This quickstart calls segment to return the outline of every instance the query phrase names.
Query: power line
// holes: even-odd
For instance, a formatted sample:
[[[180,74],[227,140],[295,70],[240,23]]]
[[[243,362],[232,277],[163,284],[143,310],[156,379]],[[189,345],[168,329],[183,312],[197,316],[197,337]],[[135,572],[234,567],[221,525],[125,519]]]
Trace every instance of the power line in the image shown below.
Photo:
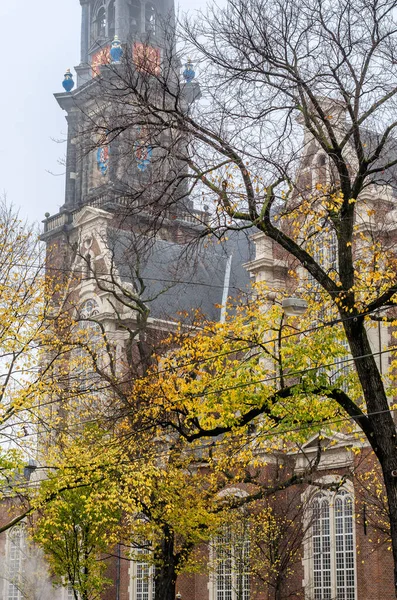
[[[59,267],[52,267],[45,265],[29,265],[21,263],[16,263],[14,267],[26,267],[30,266],[32,268],[42,269],[46,271],[54,271],[58,273],[74,274],[73,273],[84,275],[88,279],[95,281],[101,281],[108,284],[114,284],[114,281],[110,278],[106,278],[105,274],[99,277],[93,270],[93,274],[87,276],[87,271],[83,269],[79,269]],[[164,283],[168,283],[176,285],[180,284],[222,289],[224,288],[224,284],[215,284],[206,282],[178,279],[158,278],[138,275],[138,278],[144,281],[151,281]],[[244,291],[240,288],[232,285],[229,287],[239,291]],[[222,256],[217,258],[223,258]]]
[[[300,426],[279,431],[259,432],[256,434],[245,434],[248,443],[259,437],[281,437],[286,434],[293,433],[297,433],[317,426],[332,425],[354,420],[356,418],[358,419],[383,414],[396,412],[397,408],[391,408],[389,409],[369,412],[362,415],[358,415],[354,418],[349,416],[333,419],[333,418],[310,422]],[[210,444],[209,442],[201,445],[193,445],[192,448],[193,452],[199,450],[204,450],[209,448]],[[143,456],[141,457],[135,457],[123,462],[127,465],[133,462],[141,462],[149,457]],[[161,458],[170,454],[170,450],[165,451],[150,455],[152,459]],[[223,445],[227,446],[229,445],[228,441],[216,441],[214,446],[218,447]],[[63,468],[70,469],[76,469],[77,467],[73,465],[67,465]],[[52,468],[53,470],[54,466],[48,467],[41,467],[41,469]],[[34,435],[40,435],[40,431],[38,433]],[[119,464],[124,464],[121,460]],[[59,469],[61,467],[55,467]]]
[[[360,356],[355,359],[349,358],[335,362],[315,366],[293,372],[287,374],[286,377],[291,377],[308,373],[312,371],[328,368],[335,366],[339,366],[343,363],[351,362],[355,360],[363,359],[371,356],[375,356],[385,354],[397,349],[397,347],[392,347],[381,351]],[[193,395],[189,395],[189,399],[204,397],[213,394],[218,394],[229,391],[273,381],[280,379],[279,375],[252,381],[231,386],[207,391]],[[87,424],[97,422],[97,419],[88,419],[84,421],[79,421],[76,427],[79,427],[83,424]],[[105,387],[99,387],[92,391],[93,394],[104,390],[109,389],[109,385]],[[88,393],[85,391],[78,394],[73,394],[73,398],[79,395],[83,396]],[[151,401],[161,399],[162,395],[155,397],[151,397]],[[38,435],[40,433],[33,433],[23,437]],[[122,414],[119,418],[125,418]],[[273,395],[277,396],[277,392]],[[352,417],[348,417],[350,420]]]
[[[291,377],[308,373],[317,370],[341,366],[341,364],[352,362],[373,356],[377,356],[385,354],[397,349],[396,345],[383,350],[366,354],[361,356],[342,359],[342,358],[330,363],[322,364],[295,371],[285,374],[285,377]],[[190,398],[207,396],[211,394],[221,393],[250,386],[273,381],[280,379],[280,374],[274,376],[239,384],[225,388],[210,390],[190,396]],[[181,367],[208,361],[216,357],[220,357],[246,349],[251,349],[255,346],[248,346],[238,350],[236,349],[200,360],[196,360],[186,363],[158,371],[149,375],[152,377],[175,370]],[[108,385],[89,390],[85,390],[76,392],[72,390],[69,398],[75,398],[79,396],[83,396],[89,393],[96,393],[114,388],[110,382]],[[135,378],[121,380],[120,385],[124,385],[141,381],[145,381],[147,377]],[[323,328],[325,324],[302,332],[294,332],[284,337],[291,337]],[[58,398],[47,403],[40,404],[40,407],[49,406],[60,401]],[[277,341],[280,338],[275,338],[266,342],[266,344]],[[21,409],[21,412],[32,409]],[[345,320],[351,319],[356,317],[350,317]],[[158,396],[156,399],[162,398]],[[93,422],[91,420],[86,422]]]
[[[373,356],[377,356],[397,350],[397,346],[394,346],[382,351],[370,353],[356,357],[347,358],[326,364],[309,367],[305,369],[290,372],[285,374],[284,377],[287,378],[305,374],[316,370],[325,369],[335,366],[339,366],[345,363],[352,362]],[[219,389],[208,390],[204,393],[199,393],[195,395],[190,395],[189,398],[202,397],[212,394],[221,393],[253,385],[279,380],[281,375],[276,375],[271,377],[249,382],[238,384],[237,385]]]
[[[123,383],[130,383],[134,381],[146,380],[148,376],[156,376],[163,373],[172,372],[176,370],[187,366],[201,364],[215,359],[253,349],[258,347],[258,342],[253,342],[253,343],[237,348],[211,355],[201,359],[195,359],[156,371],[156,372],[147,376],[123,381]],[[338,324],[372,314],[372,311],[366,313],[362,313],[359,315],[353,315],[348,317],[331,320],[320,325],[311,327],[304,330],[295,331],[284,335],[266,340],[261,344],[265,345],[275,343],[293,337],[303,335],[318,331],[327,327],[331,327]],[[390,307],[385,307],[376,310],[386,310]],[[205,332],[204,327],[201,331]]]
[[[274,338],[267,341],[264,343],[268,344],[283,340],[296,335],[303,335],[307,333],[311,333],[325,327],[333,326],[339,323],[365,316],[372,313],[374,311],[368,311],[353,316],[331,320],[320,325],[300,331],[285,335],[280,338]],[[177,367],[172,367],[166,370],[157,372],[157,374],[193,364],[199,364],[220,357],[247,350],[254,348],[258,344],[250,344],[236,350],[234,349],[226,352],[213,355],[204,359],[200,359],[178,365]],[[150,278],[140,277],[141,279],[146,280],[160,281],[164,283],[184,284],[193,285],[204,285],[210,287],[218,287],[223,289],[223,286],[214,284],[208,284],[204,283],[179,280],[173,280]],[[39,267],[51,270],[70,273],[78,272],[83,274],[86,272],[73,269],[58,268],[54,267],[52,268],[43,265]],[[103,281],[109,284],[114,282],[94,276],[91,279],[96,280]],[[324,291],[317,291],[309,292],[314,294],[323,293],[327,296],[328,292]],[[390,307],[382,307],[376,311],[390,309]],[[234,286],[231,286],[240,291],[242,290]],[[21,264],[17,264],[14,266],[24,266]]]
[[[14,267],[29,267],[47,271],[54,271],[59,273],[76,274],[84,275],[88,279],[95,281],[102,281],[109,284],[114,284],[114,280],[106,278],[105,274],[100,275],[96,274],[94,270],[91,269],[93,275],[87,275],[87,271],[83,269],[59,267],[53,267],[46,265],[27,264],[21,263],[15,263]],[[164,283],[191,285],[196,286],[202,286],[212,288],[218,288],[223,289],[225,285],[205,282],[179,279],[158,278],[138,275],[138,278],[144,281],[152,281]],[[305,290],[304,293],[316,295],[321,294],[327,296],[331,294],[339,295],[347,292],[341,288],[340,290],[336,290],[333,292],[329,292],[323,289],[313,290]],[[231,285],[229,287],[241,292],[243,291],[240,287]],[[376,285],[370,286],[366,285],[367,289],[372,288],[377,290],[379,289]],[[366,293],[362,290],[357,291],[361,294]],[[218,257],[226,260],[227,256],[223,257]]]
[[[343,359],[342,358],[330,363],[322,364],[284,374],[285,377],[290,377],[298,375],[302,375],[316,370],[340,366],[342,364],[359,360],[373,356],[377,356],[388,353],[397,349],[397,345],[377,352],[373,352],[360,356]],[[254,385],[261,383],[265,383],[280,379],[280,375],[276,375],[271,377],[235,385],[230,387],[211,390],[190,396],[190,398],[201,397],[214,393],[220,393]],[[202,359],[202,361],[197,360],[158,371],[149,375],[152,377],[175,370],[181,367],[208,361],[216,357],[221,357],[231,353],[237,353],[243,349],[234,350],[230,351]],[[123,380],[119,383],[122,385],[141,381],[145,381],[148,377],[141,377]],[[113,389],[112,384],[94,389],[94,393],[104,390]],[[278,341],[278,337],[273,340],[269,340],[266,344],[271,342]],[[247,348],[251,349],[256,346],[246,346],[243,350]],[[88,393],[86,390],[77,395],[82,395]],[[292,332],[289,337],[298,334]],[[320,326],[314,329],[323,328]],[[313,330],[305,330],[309,332]],[[77,397],[74,393],[73,397]]]
[[[390,347],[382,351],[375,352],[361,356],[342,359],[326,364],[318,365],[286,374],[287,378],[308,373],[316,370],[340,366],[344,364],[372,356],[376,356],[391,352],[397,348]],[[219,394],[241,388],[271,382],[281,378],[278,374],[274,376],[223,388],[209,390],[189,397],[202,397],[214,394]],[[251,349],[257,345],[253,344],[236,350],[236,349],[214,355],[201,360],[193,360],[189,362],[165,369],[161,370],[156,373],[151,374],[151,378],[167,372],[174,371],[178,368],[212,360],[217,357],[221,357],[247,349]],[[297,332],[293,332],[284,336],[283,339],[312,332],[345,320],[350,320],[357,317],[351,316],[344,319],[335,320],[328,323],[305,330]],[[105,386],[98,387],[90,392],[97,393],[105,390],[114,389],[113,385],[109,384]],[[122,380],[121,385],[145,380],[145,377]],[[73,390],[69,398],[75,398],[79,396],[83,396],[89,392],[85,390],[77,393]],[[59,398],[40,404],[40,408],[59,402]],[[266,344],[279,341],[279,338],[275,338],[266,342]],[[21,412],[27,410],[31,413],[32,407],[28,409],[22,409]],[[31,435],[39,435],[35,433],[24,437]],[[91,420],[86,422],[93,422]]]

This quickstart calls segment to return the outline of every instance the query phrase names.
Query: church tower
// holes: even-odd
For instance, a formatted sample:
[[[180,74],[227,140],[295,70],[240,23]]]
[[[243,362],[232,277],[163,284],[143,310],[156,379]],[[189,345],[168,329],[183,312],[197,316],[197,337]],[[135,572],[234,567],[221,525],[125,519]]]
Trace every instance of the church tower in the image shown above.
[[[162,157],[162,174],[155,164],[160,162],[158,148],[145,127],[130,127],[129,132],[111,140],[106,137],[108,131],[104,125],[102,135],[92,135],[87,141],[87,123],[96,109],[105,103],[102,97],[101,81],[106,80],[106,73],[116,72],[123,69],[124,63],[138,72],[143,61],[150,66],[146,82],[156,78],[163,70],[167,71],[171,60],[175,60],[172,70],[181,81],[181,88],[185,88],[186,100],[190,102],[199,96],[199,87],[194,78],[194,72],[190,64],[183,77],[178,74],[182,69],[175,58],[173,35],[175,21],[174,0],[80,0],[82,9],[81,30],[81,62],[75,69],[77,76],[76,87],[71,71],[67,71],[63,82],[64,92],[55,94],[56,101],[65,112],[68,125],[65,182],[65,198],[58,214],[50,216],[47,212],[44,224],[44,239],[49,241],[60,232],[72,231],[77,212],[88,205],[115,213],[132,206],[134,197],[139,197],[139,214],[144,213],[148,205],[147,195],[160,186],[161,178],[168,169],[164,167],[165,161]],[[165,222],[166,237],[176,240],[184,235],[181,231],[205,218],[205,212],[195,211],[186,194],[182,205],[171,216],[173,233]]]

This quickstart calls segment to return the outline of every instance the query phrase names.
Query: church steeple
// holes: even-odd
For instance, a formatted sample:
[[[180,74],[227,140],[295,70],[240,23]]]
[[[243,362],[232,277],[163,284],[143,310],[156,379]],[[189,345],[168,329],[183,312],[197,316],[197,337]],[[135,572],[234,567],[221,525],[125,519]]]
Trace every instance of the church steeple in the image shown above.
[[[84,115],[89,110],[88,105],[96,93],[100,94],[100,88],[91,87],[102,66],[111,63],[119,63],[122,55],[127,52],[136,65],[148,51],[152,52],[159,69],[162,52],[165,48],[166,39],[165,30],[169,33],[174,24],[174,0],[80,0],[82,9],[81,30],[81,55],[80,64],[75,68],[77,75],[77,84],[74,90],[72,74],[67,70],[62,84],[66,93],[54,94],[58,102],[67,113],[68,131],[66,166],[66,179],[65,202],[61,210],[72,210],[91,201],[94,196],[105,194],[107,189],[113,192],[130,179],[142,174],[142,164],[146,169],[152,149],[149,142],[143,146],[148,157],[144,163],[138,160],[133,161],[137,172],[130,168],[128,175],[122,174],[121,164],[117,164],[118,140],[114,141],[112,148],[106,144],[88,153],[81,131],[85,130]],[[143,152],[140,146],[136,152]]]
[[[174,0],[80,0],[82,8],[81,35],[81,62],[76,68],[77,80],[75,87],[72,73],[67,69],[62,84],[65,91],[54,95],[60,106],[67,113],[68,133],[66,149],[66,170],[65,200],[60,210],[61,215],[55,215],[46,220],[46,233],[65,225],[72,227],[74,214],[87,204],[109,210],[117,210],[128,201],[128,207],[135,202],[138,211],[143,214],[142,207],[165,175],[173,177],[172,158],[168,161],[162,150],[162,135],[167,142],[166,133],[154,131],[138,118],[138,125],[130,127],[117,136],[111,138],[105,125],[109,116],[102,95],[107,73],[115,73],[130,68],[135,72],[150,73],[155,76],[170,72],[166,67],[166,62],[175,59],[173,28],[175,21]],[[195,74],[189,59],[180,78],[185,90],[187,103],[194,101],[200,94],[198,83],[193,82]],[[174,202],[182,212],[185,205],[191,203],[185,196],[185,189],[181,183],[176,194],[182,199]],[[181,65],[176,57],[171,73],[177,78]],[[142,81],[152,81],[144,76]],[[166,188],[170,194],[171,184]],[[95,115],[97,122],[89,115]]]
[[[167,28],[174,23],[174,0],[80,0],[82,7],[81,38],[81,63],[77,70],[79,75],[78,85],[87,80],[89,75],[87,66],[92,64],[98,51],[108,46],[116,34],[122,43],[127,43],[150,40],[160,47],[162,39],[161,23],[167,23]]]

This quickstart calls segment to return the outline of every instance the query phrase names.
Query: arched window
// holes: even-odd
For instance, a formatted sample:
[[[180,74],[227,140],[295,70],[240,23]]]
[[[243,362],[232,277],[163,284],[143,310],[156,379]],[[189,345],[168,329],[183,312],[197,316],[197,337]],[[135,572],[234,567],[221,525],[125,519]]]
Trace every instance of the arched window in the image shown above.
[[[108,38],[113,39],[115,35],[115,0],[111,0],[108,7]]]
[[[156,14],[155,7],[150,3],[146,3],[145,10],[145,31],[154,35],[156,32]]]
[[[65,600],[75,600],[75,595],[72,584],[68,582],[68,586],[66,588],[66,593]]]
[[[101,363],[103,352],[103,338],[101,326],[95,319],[100,313],[99,305],[93,298],[89,298],[79,307],[77,317],[77,322],[75,326],[75,346],[72,351],[72,359],[70,362],[69,379],[71,384],[82,393],[80,400],[79,408],[75,408],[75,417],[86,408],[84,404],[85,400],[83,394],[89,391],[94,392],[99,384],[100,376],[98,373],[98,367],[103,364]],[[87,398],[88,404],[92,403],[92,398]]]
[[[100,7],[97,13],[95,21],[95,33],[97,38],[102,39],[106,37],[106,28],[107,24],[106,11],[104,7]]]
[[[327,156],[322,152],[317,155],[316,160],[316,179],[318,183],[322,185],[326,185],[328,181],[329,177],[327,166]]]
[[[353,498],[346,490],[342,489],[336,493],[322,492],[315,495],[312,501],[311,510],[311,554],[310,558],[311,566],[311,573],[308,597],[314,600],[330,600],[334,598],[338,600],[356,600],[355,587],[355,558],[353,508]]]
[[[250,596],[249,555],[250,549],[249,532],[247,527],[242,525],[236,528],[225,526],[213,541],[212,546],[213,583],[212,588],[212,600],[249,600]]]
[[[10,529],[7,534],[7,567],[6,580],[7,584],[6,589],[6,600],[21,600],[22,596],[21,585],[21,577],[23,573],[23,564],[25,540],[25,527],[22,523]]]
[[[133,600],[154,600],[154,567],[148,560],[149,550],[142,548],[134,550],[135,557],[131,564],[132,584],[132,588],[133,592],[132,597]]]
[[[91,277],[92,273],[92,257],[90,253],[87,253],[85,257],[86,264],[85,265],[85,279],[89,279]]]
[[[140,0],[131,0],[129,7],[129,14],[130,28],[132,33],[140,32],[141,28],[141,4]]]

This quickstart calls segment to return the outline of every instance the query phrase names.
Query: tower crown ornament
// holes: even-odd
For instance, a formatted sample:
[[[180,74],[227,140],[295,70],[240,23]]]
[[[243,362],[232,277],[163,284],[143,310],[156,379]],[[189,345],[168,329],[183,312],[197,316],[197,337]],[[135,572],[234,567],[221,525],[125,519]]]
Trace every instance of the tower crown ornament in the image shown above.
[[[119,63],[121,60],[123,53],[123,49],[119,39],[117,35],[115,35],[111,45],[110,54],[111,59],[112,63]]]
[[[194,80],[196,74],[193,68],[193,64],[191,60],[191,58],[188,58],[186,63],[185,65],[185,69],[183,72],[183,76],[187,84]]]
[[[63,89],[67,92],[71,92],[75,84],[74,83],[73,76],[70,70],[71,69],[67,69],[64,75],[64,79],[62,83]]]

